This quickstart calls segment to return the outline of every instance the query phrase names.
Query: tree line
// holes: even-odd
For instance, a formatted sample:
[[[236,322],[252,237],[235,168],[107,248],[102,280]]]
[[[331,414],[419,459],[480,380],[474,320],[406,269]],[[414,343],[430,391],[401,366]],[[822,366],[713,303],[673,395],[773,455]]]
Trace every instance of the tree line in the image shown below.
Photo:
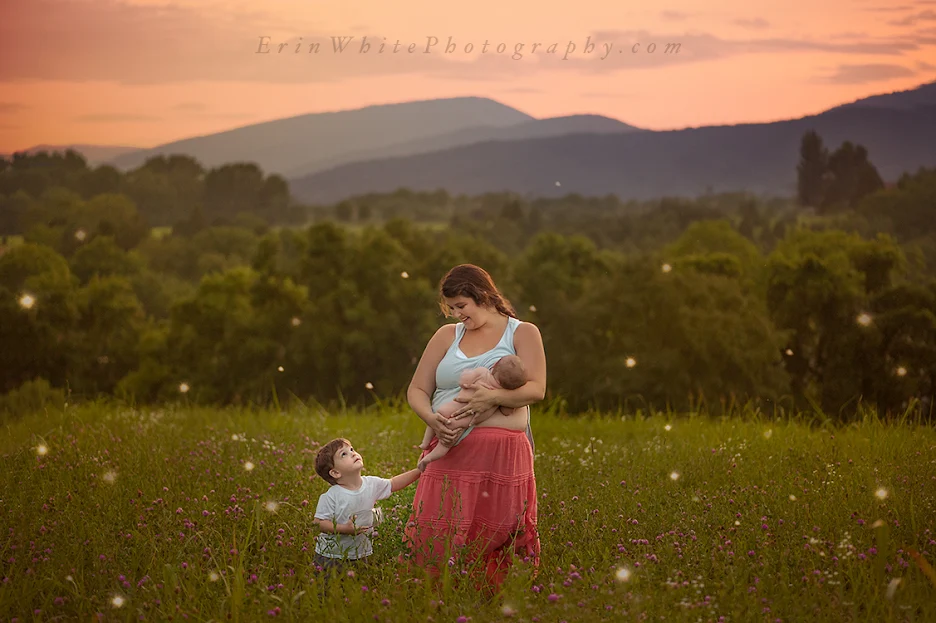
[[[58,222],[53,214],[36,214],[35,200],[51,188],[68,190],[86,200],[102,194],[120,194],[132,201],[141,219],[151,226],[174,226],[187,223],[190,228],[229,218],[239,213],[248,214],[267,222],[300,223],[306,218],[306,208],[291,197],[287,181],[278,174],[265,174],[256,164],[236,162],[206,170],[196,159],[185,155],[155,156],[133,170],[122,172],[107,164],[91,167],[82,155],[73,150],[62,152],[15,153],[9,160],[0,157],[0,235],[20,235],[38,222]]]
[[[285,227],[242,209],[217,222],[198,221],[195,206],[166,235],[156,235],[133,196],[112,189],[86,194],[68,186],[79,167],[66,156],[35,156],[46,182],[0,197],[0,219],[13,201],[22,238],[0,248],[0,391],[9,403],[31,391],[68,392],[78,399],[111,396],[142,403],[182,400],[212,404],[281,403],[292,398],[323,403],[364,403],[403,392],[427,339],[444,319],[436,303],[436,283],[451,265],[469,261],[489,269],[523,318],[541,327],[549,365],[549,394],[572,411],[645,407],[689,409],[701,402],[755,402],[763,407],[814,408],[845,419],[862,403],[888,414],[927,405],[936,390],[936,278],[931,261],[933,229],[922,219],[936,195],[936,171],[922,169],[887,188],[870,189],[851,204],[815,211],[794,202],[735,194],[628,204],[613,198],[526,199],[507,193],[454,198],[442,193],[409,193],[412,206],[427,205],[450,215],[441,227],[398,216],[356,223],[323,213],[306,225]],[[407,191],[365,198],[373,213],[405,201]],[[21,156],[17,171],[9,166],[0,171],[0,185],[7,190],[31,165]]]

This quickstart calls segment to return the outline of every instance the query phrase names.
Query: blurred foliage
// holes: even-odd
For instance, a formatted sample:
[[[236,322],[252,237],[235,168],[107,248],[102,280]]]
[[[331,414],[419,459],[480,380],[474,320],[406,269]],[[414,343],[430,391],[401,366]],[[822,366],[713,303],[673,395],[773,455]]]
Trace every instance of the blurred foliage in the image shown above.
[[[243,162],[208,172],[187,156],[157,157],[125,174],[107,167],[88,168],[81,157],[71,153],[15,156],[0,171],[0,393],[37,391],[39,381],[78,399],[114,395],[140,403],[182,399],[207,404],[266,404],[294,399],[324,403],[368,403],[404,392],[423,348],[443,319],[436,304],[438,280],[452,266],[467,261],[487,268],[523,319],[536,323],[543,335],[549,367],[548,394],[571,411],[644,407],[689,409],[702,402],[752,402],[764,409],[810,407],[845,420],[864,402],[892,415],[914,407],[927,411],[936,386],[936,230],[927,217],[936,199],[936,171],[921,170],[825,215],[798,206],[793,199],[766,199],[739,193],[636,203],[604,198],[527,199],[508,192],[470,197],[406,191],[352,198],[335,206],[295,206],[283,181]],[[154,224],[172,225],[156,236]]]

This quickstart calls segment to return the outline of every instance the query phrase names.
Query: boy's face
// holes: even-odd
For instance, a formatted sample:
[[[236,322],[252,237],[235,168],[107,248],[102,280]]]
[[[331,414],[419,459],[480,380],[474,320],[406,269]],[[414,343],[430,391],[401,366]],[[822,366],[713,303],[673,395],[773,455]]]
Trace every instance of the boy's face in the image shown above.
[[[345,445],[336,452],[334,456],[334,467],[330,470],[330,474],[337,480],[345,476],[359,474],[364,466],[362,456],[358,453],[349,445]]]

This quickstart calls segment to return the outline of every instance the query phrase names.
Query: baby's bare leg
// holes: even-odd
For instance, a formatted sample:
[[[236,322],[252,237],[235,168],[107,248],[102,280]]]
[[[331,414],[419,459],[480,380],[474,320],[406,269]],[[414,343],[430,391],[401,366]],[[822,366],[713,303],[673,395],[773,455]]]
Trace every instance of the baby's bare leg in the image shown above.
[[[418,462],[417,467],[421,472],[425,470],[426,466],[433,461],[443,457],[447,454],[450,448],[446,447],[439,443],[437,446]]]
[[[428,447],[431,441],[434,437],[434,432],[431,427],[427,426],[424,435],[422,442],[419,447],[424,450]]]
[[[468,428],[471,424],[472,417],[461,417],[463,418],[456,419],[450,418],[448,421],[448,427],[451,429],[464,429]]]

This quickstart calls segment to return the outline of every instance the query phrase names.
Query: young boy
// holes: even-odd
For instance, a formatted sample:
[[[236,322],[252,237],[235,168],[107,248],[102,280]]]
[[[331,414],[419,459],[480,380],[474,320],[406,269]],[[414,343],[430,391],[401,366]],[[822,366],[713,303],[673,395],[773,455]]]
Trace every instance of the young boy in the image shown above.
[[[466,370],[461,374],[459,383],[462,389],[454,400],[439,406],[438,413],[449,418],[457,409],[462,407],[464,403],[457,400],[459,398],[470,398],[475,392],[471,385],[477,384],[488,389],[515,389],[524,385],[526,381],[526,370],[521,358],[514,355],[507,355],[498,360],[490,370],[483,366]],[[446,455],[450,449],[438,443],[429,453],[418,462],[417,469],[422,473],[428,464]],[[471,431],[474,427],[471,423],[472,419],[466,418],[452,423],[453,428],[465,428],[465,432],[459,438],[454,445],[458,445]],[[427,426],[420,448],[427,449],[434,435],[433,429]],[[495,409],[508,416],[514,413],[515,409],[500,406]]]
[[[314,517],[321,531],[316,542],[314,563],[324,569],[340,567],[343,561],[355,562],[364,561],[373,553],[372,543],[366,532],[372,530],[374,523],[379,523],[379,508],[375,514],[375,503],[408,486],[419,478],[420,470],[414,469],[389,479],[361,475],[364,465],[362,456],[355,451],[347,439],[340,438],[331,441],[320,449],[316,456],[315,467],[317,474],[332,486],[320,496]]]

